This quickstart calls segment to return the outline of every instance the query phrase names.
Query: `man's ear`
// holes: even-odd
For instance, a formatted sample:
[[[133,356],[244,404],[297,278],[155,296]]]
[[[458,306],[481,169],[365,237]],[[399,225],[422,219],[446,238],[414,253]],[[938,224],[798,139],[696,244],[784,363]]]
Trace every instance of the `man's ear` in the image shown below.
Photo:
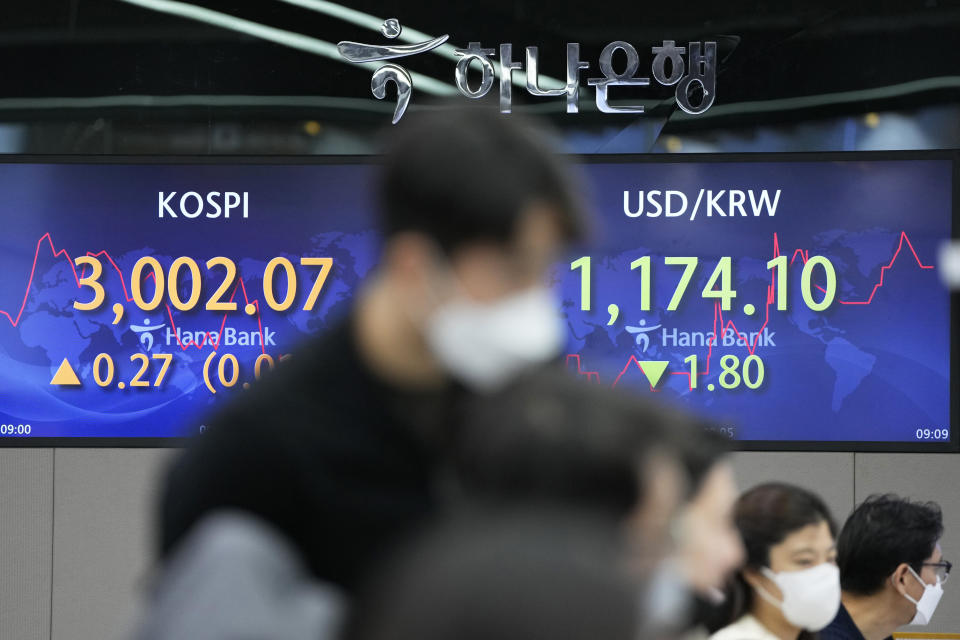
[[[902,594],[907,593],[908,582],[912,577],[909,570],[909,565],[906,563],[901,563],[894,570],[890,577],[891,583],[895,590]]]
[[[749,586],[755,589],[758,585],[763,588],[763,584],[761,578],[762,574],[754,569],[746,567],[741,570],[741,572],[743,577]]]
[[[405,285],[417,285],[422,283],[431,268],[436,250],[428,239],[421,234],[413,232],[401,232],[388,239],[383,253],[385,265],[393,278]]]

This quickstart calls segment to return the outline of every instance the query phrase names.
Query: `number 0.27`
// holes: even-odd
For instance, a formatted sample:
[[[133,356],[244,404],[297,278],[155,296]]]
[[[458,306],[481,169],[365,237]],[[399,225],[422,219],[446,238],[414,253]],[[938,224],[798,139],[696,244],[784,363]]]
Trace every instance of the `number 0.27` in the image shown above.
[[[97,386],[106,387],[114,381],[115,367],[112,357],[106,353],[100,353],[93,361],[93,376]],[[150,366],[150,358],[144,353],[135,353],[130,358],[131,363],[140,362],[140,368],[129,384],[130,387],[150,387],[150,381],[142,379]],[[160,387],[172,362],[173,354],[165,353],[150,354],[152,359],[161,361],[161,368],[154,381],[152,386]]]

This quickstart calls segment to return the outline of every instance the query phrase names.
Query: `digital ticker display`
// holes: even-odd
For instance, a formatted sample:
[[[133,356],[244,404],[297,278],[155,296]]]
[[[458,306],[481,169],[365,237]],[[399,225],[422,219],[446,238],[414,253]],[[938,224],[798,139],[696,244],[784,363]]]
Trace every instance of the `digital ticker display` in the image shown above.
[[[955,234],[956,158],[948,153],[900,154],[593,156],[580,161],[588,203],[599,222],[591,245],[571,251],[550,275],[570,338],[562,360],[572,375],[679,405],[707,416],[742,448],[868,450],[952,450],[956,449],[951,299],[936,270],[937,249]],[[196,433],[214,409],[297,355],[297,346],[347,315],[354,293],[376,264],[380,246],[374,212],[375,157],[334,159],[128,158],[11,159],[0,166],[0,446],[158,445]]]

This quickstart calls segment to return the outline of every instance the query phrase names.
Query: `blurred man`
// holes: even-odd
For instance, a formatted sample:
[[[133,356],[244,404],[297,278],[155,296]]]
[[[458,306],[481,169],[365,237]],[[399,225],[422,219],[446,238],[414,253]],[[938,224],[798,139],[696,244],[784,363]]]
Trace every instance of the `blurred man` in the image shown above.
[[[585,382],[560,370],[549,369],[526,375],[499,393],[477,398],[469,404],[451,448],[451,466],[459,486],[467,499],[496,506],[534,504],[580,507],[601,511],[621,521],[638,512],[646,539],[643,547],[652,551],[650,545],[661,547],[667,534],[665,522],[675,515],[687,486],[669,435],[670,430],[696,436],[687,416],[642,401],[623,391]]]
[[[281,640],[327,640],[338,638],[346,615],[346,603],[339,590],[311,579],[299,556],[286,539],[260,520],[239,512],[220,511],[200,520],[168,559],[164,568],[150,583],[145,606],[130,638],[136,640],[235,640],[239,638]]]
[[[441,110],[424,117],[404,119],[386,156],[379,191],[384,243],[379,267],[356,296],[353,311],[341,324],[301,350],[249,395],[223,412],[172,467],[162,503],[162,553],[168,553],[199,518],[212,511],[232,507],[260,517],[289,538],[315,577],[352,589],[369,564],[399,536],[433,510],[435,475],[461,397],[506,386],[517,373],[556,357],[565,340],[558,316],[559,305],[544,286],[545,274],[565,242],[579,238],[583,229],[573,181],[539,135],[517,119],[486,111]]]
[[[694,598],[709,599],[743,559],[742,543],[733,523],[733,507],[738,493],[726,455],[729,442],[706,429],[707,425],[685,413],[648,403],[626,393],[543,371],[523,377],[508,389],[489,398],[477,398],[458,432],[451,461],[465,496],[496,507],[544,504],[599,513],[618,522],[622,533],[620,552],[634,573],[650,585],[640,606],[649,629],[677,632],[692,622]]]
[[[734,510],[739,493],[734,476],[733,468],[728,456],[729,442],[715,431],[707,431],[684,441],[680,450],[680,460],[684,464],[689,484],[687,499],[680,516],[675,534],[680,552],[680,566],[697,594],[708,601],[721,597],[720,590],[735,569],[739,568],[745,558],[745,550],[734,520]]]
[[[835,620],[820,633],[823,640],[879,640],[890,637],[897,628],[909,624],[929,624],[943,591],[942,586],[949,574],[951,563],[944,560],[939,544],[943,531],[941,510],[937,504],[912,502],[892,495],[871,496],[855,509],[843,527],[837,542],[838,551],[837,562],[841,574],[842,606]]]
[[[491,512],[451,520],[433,529],[386,566],[378,578],[357,602],[344,640],[631,640],[654,637],[646,631],[642,614],[637,609],[638,584],[622,567],[617,551],[617,529],[613,522],[592,512],[535,508],[529,505],[522,511]]]

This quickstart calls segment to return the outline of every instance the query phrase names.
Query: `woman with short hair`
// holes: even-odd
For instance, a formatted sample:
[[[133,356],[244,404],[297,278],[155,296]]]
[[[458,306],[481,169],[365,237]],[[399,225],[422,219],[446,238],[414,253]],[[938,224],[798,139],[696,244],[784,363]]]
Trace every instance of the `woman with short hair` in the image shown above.
[[[841,592],[836,559],[836,524],[821,497],[799,487],[781,483],[770,483],[755,487],[740,497],[735,508],[735,521],[743,540],[747,556],[746,563],[737,574],[726,599],[723,626],[711,636],[711,640],[793,640],[812,638],[833,620],[839,608]]]

